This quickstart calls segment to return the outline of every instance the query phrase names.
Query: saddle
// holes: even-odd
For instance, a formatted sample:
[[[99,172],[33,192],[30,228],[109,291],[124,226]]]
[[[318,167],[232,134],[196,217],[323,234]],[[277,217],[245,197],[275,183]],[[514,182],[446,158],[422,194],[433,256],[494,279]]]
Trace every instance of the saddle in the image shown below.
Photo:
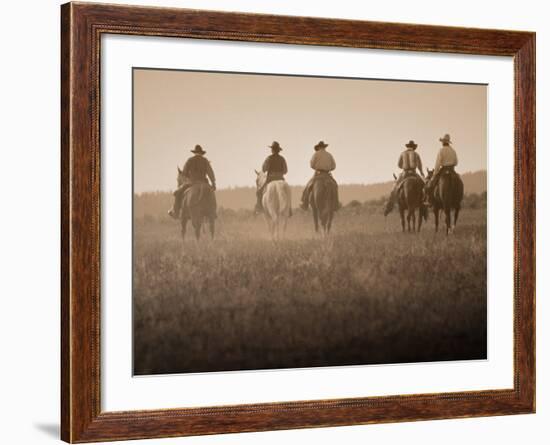
[[[319,179],[324,177],[333,178],[332,173],[329,171],[319,170],[315,170],[314,178],[316,179],[319,178]]]
[[[444,166],[435,174],[431,182],[431,187],[436,187],[439,182],[440,177],[443,176],[460,176],[456,172],[454,166]]]
[[[457,175],[454,166],[445,166],[440,169],[440,171],[439,175]]]
[[[284,180],[284,174],[282,173],[277,173],[273,172],[275,173],[268,173],[266,182],[266,186],[269,182],[280,180]]]
[[[183,196],[184,207],[191,208],[203,204],[208,208],[215,211],[216,206],[216,202],[215,195],[213,188],[208,184],[204,182],[197,182],[189,185],[185,190]]]
[[[454,166],[445,166],[440,168],[440,169],[433,177],[428,183],[426,187],[426,198],[432,200],[436,199],[436,191],[439,181],[442,176],[454,176],[460,178],[460,176],[455,170]]]
[[[316,182],[319,181],[329,181],[333,183],[337,188],[339,186],[338,185],[331,172],[327,171],[324,171],[316,170],[313,178],[312,185]]]
[[[281,172],[281,174],[277,173],[273,173],[267,175],[265,183],[258,189],[257,193],[262,197],[265,193],[267,187],[270,182],[280,181],[284,181],[284,176]]]
[[[396,190],[396,192],[399,192],[407,180],[413,178],[417,178],[423,182],[424,184],[424,180],[422,178],[416,171],[412,170],[405,170],[404,173],[403,177]]]

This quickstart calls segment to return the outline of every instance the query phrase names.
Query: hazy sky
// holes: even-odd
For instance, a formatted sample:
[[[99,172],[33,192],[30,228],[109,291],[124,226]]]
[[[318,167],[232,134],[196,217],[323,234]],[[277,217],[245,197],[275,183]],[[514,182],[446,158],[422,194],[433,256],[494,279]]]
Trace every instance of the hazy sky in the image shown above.
[[[134,192],[174,189],[176,180],[177,166],[182,166],[196,143],[206,150],[217,177],[218,189],[233,186],[254,186],[254,169],[259,168],[270,150],[267,146],[275,139],[280,143],[289,168],[287,180],[290,184],[302,185],[313,175],[308,163],[315,144],[322,139],[328,143],[338,165],[334,175],[339,183],[373,183],[391,180],[400,152],[405,149],[404,144],[413,139],[419,144],[418,151],[425,165],[433,168],[440,137],[449,132],[459,156],[458,172],[486,169],[487,86],[411,82],[215,73],[134,69]]]

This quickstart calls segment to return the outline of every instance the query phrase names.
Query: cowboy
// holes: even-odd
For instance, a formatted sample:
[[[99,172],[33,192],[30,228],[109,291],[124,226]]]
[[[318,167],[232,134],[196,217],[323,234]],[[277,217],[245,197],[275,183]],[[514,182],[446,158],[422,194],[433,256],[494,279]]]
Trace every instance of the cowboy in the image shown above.
[[[428,182],[426,188],[429,193],[435,187],[441,174],[445,171],[455,173],[454,167],[458,164],[458,160],[457,153],[451,145],[451,139],[449,134],[446,134],[438,140],[442,143],[442,146],[438,152],[434,169],[434,173],[432,177]]]
[[[265,184],[257,190],[257,201],[255,209],[257,213],[263,212],[262,201],[263,193],[268,183],[278,180],[284,180],[284,176],[288,171],[287,164],[285,158],[279,154],[283,149],[277,141],[272,141],[274,142],[267,147],[271,148],[272,154],[266,158],[262,166],[262,171],[268,174]]]
[[[398,166],[402,171],[397,179],[391,192],[389,200],[386,206],[386,212],[391,211],[396,200],[397,192],[405,179],[411,176],[417,176],[417,168],[422,177],[425,178],[422,166],[422,162],[420,156],[416,151],[418,145],[411,139],[406,145],[405,143],[406,150],[401,153],[398,160]]]
[[[336,169],[336,164],[334,158],[331,153],[325,149],[329,146],[323,140],[313,147],[315,151],[310,161],[310,166],[315,172],[312,178],[307,183],[302,195],[301,206],[302,210],[307,210],[309,205],[309,198],[314,181],[321,175],[325,175],[332,179],[336,188],[336,206],[335,210],[338,210],[341,206],[338,195],[338,186],[331,172]]]
[[[196,145],[194,149],[190,151],[195,155],[187,159],[181,174],[186,178],[185,180],[174,193],[175,198],[173,207],[169,210],[168,214],[175,219],[179,218],[182,201],[185,191],[194,184],[199,183],[204,183],[208,184],[208,180],[210,180],[211,186],[214,191],[216,190],[216,184],[215,175],[209,161],[204,156],[205,152],[200,145]]]

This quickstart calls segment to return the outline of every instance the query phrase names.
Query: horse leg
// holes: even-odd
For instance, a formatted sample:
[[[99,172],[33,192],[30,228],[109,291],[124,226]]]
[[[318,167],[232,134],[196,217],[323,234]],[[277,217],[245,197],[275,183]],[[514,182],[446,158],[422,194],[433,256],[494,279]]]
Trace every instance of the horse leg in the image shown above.
[[[279,241],[280,239],[280,218],[281,217],[277,216],[274,222],[274,237],[276,241]]]
[[[436,234],[438,231],[439,223],[439,219],[440,213],[439,209],[434,208],[433,213],[434,211],[435,229]]]
[[[186,229],[188,220],[186,217],[182,217],[181,220],[181,231],[182,241],[185,241]]]
[[[422,214],[422,208],[419,208],[419,218],[417,230],[418,234],[421,230],[422,222],[423,217]]]
[[[461,209],[460,206],[458,206],[455,208],[454,219],[454,225],[456,228],[456,224],[458,219],[459,213]]]
[[[271,219],[269,220],[270,232],[270,233],[272,241],[276,241],[276,221]]]
[[[324,231],[325,235],[328,235],[330,231],[331,225],[330,223],[331,219],[332,208],[328,208],[326,211],[323,223]]]
[[[215,229],[215,220],[214,218],[210,218],[209,221],[209,227],[210,231],[211,239],[214,239]]]
[[[327,224],[327,233],[331,233],[330,232],[332,225],[333,216],[333,212],[331,211],[329,214]]]
[[[313,206],[312,207],[312,211],[314,222],[315,232],[319,233],[319,225],[317,208]]]
[[[451,232],[452,234],[451,217],[451,209],[447,207],[444,209],[445,213],[445,216],[446,232],[448,236]]]
[[[284,240],[286,237],[286,232],[288,220],[288,218],[287,216],[283,216],[282,223],[282,236]]]
[[[195,235],[196,240],[198,241],[200,238],[201,226],[201,222],[200,218],[196,217],[192,217],[192,224],[194,229]]]
[[[401,222],[402,228],[402,232],[405,232],[405,218],[404,209],[399,208]]]
[[[272,240],[273,240],[273,226],[272,228],[273,223],[269,215],[266,215],[265,217],[268,228],[269,233]]]

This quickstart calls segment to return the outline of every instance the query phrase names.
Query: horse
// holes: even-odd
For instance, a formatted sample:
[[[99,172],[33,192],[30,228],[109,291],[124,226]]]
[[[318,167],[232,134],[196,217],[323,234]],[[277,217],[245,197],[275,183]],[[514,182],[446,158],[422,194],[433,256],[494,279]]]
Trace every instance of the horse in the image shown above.
[[[429,201],[432,206],[435,220],[435,231],[438,232],[440,211],[443,210],[445,214],[446,234],[448,235],[453,233],[456,225],[461,208],[461,205],[464,193],[464,186],[461,178],[454,170],[443,168],[439,174],[437,185],[430,190],[425,190]],[[428,179],[431,180],[434,174],[434,170],[428,169]],[[454,210],[454,218],[451,218],[451,211]]]
[[[405,214],[406,212],[407,228],[408,232],[420,232],[423,218],[427,222],[428,213],[423,201],[424,195],[424,181],[419,177],[415,175],[404,178],[402,183],[397,192],[396,200],[398,205],[401,220],[402,230],[404,233],[406,231],[405,220]],[[391,212],[393,205],[388,205],[383,215],[386,216]],[[418,227],[416,224],[416,213],[418,210]],[[394,173],[394,181],[399,180]]]
[[[265,186],[262,198],[262,204],[264,216],[271,236],[274,241],[278,240],[282,237],[284,238],[289,217],[291,216],[291,191],[289,186],[284,179],[274,180],[266,184],[268,178],[266,172],[260,172],[255,170],[256,176],[256,185],[258,193]]]
[[[312,187],[310,201],[313,217],[315,230],[318,234],[319,230],[319,220],[323,231],[323,235],[328,235],[330,232],[335,211],[338,205],[337,198],[337,186],[332,178],[327,174],[320,174],[315,177]]]
[[[191,220],[197,242],[200,238],[202,223],[208,220],[210,235],[213,240],[215,232],[216,206],[216,200],[213,188],[206,182],[192,184],[183,194],[180,216],[181,230],[182,240],[185,240],[187,222]],[[187,177],[183,175],[183,171],[178,166],[178,173],[177,180],[178,188],[188,181]]]

